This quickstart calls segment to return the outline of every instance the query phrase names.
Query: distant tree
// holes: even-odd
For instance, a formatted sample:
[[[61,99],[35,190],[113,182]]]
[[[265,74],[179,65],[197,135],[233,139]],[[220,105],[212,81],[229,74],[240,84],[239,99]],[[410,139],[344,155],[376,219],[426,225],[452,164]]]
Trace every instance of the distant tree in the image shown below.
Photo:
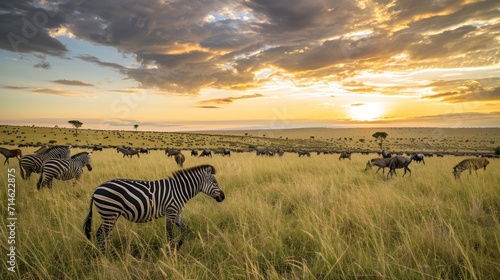
[[[380,141],[379,145],[382,150],[383,148],[383,141],[385,140],[388,135],[386,132],[377,132],[372,135],[372,137],[373,137]]]
[[[71,124],[76,128],[75,129],[75,136],[78,136],[78,128],[79,128],[84,124],[78,120],[71,120],[67,122]]]
[[[139,126],[138,124],[134,124],[134,128],[136,131],[136,133]]]
[[[500,155],[500,146],[499,146],[495,148],[494,151],[495,155]]]

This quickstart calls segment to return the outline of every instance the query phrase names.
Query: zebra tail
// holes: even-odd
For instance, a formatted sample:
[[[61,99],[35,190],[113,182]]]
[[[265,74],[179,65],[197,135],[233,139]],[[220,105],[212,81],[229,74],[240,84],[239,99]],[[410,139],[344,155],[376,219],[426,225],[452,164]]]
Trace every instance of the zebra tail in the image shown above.
[[[93,200],[93,196],[90,201],[90,205],[88,213],[84,221],[83,228],[85,234],[88,240],[91,240],[91,234],[92,218]]]
[[[21,164],[21,162],[19,159],[19,167],[21,174],[21,178],[24,180],[26,180],[25,172],[24,169]]]

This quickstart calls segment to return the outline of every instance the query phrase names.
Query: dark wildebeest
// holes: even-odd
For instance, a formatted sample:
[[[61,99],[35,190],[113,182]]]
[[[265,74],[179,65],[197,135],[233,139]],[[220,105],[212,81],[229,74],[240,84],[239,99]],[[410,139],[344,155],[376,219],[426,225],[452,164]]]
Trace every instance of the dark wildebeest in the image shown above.
[[[227,156],[225,155],[230,156],[231,156],[231,153],[230,149],[224,149],[223,152],[223,156]]]
[[[103,149],[102,145],[94,145],[92,151],[102,151]]]
[[[483,168],[486,170],[486,168],[489,163],[489,161],[485,158],[473,158],[469,159],[466,159],[457,164],[453,169],[453,173],[455,177],[455,179],[460,179],[460,173],[466,170],[469,170],[469,174],[471,175],[473,169],[477,175],[477,170]]]
[[[383,171],[383,174],[385,174],[385,167],[388,167],[388,164],[391,159],[392,158],[374,158],[370,160],[369,160],[366,165],[365,171],[369,169],[372,169],[372,166],[377,166],[378,168],[376,172],[377,174],[380,169],[384,170]]]
[[[22,151],[19,149],[11,149],[1,148],[0,146],[0,153],[5,156],[5,158],[4,165],[9,162],[9,158],[17,157],[19,160],[22,156]]]
[[[175,160],[178,166],[182,168],[183,166],[183,164],[185,160],[185,157],[181,152],[179,153],[174,156],[175,158]]]
[[[165,153],[168,157],[177,155],[177,154],[181,152],[180,150],[171,148],[165,148]]]
[[[381,154],[383,158],[390,158],[392,157],[392,153],[388,152],[384,150],[383,150]]]
[[[149,149],[145,148],[140,148],[139,152],[145,154],[143,153],[148,154],[149,154]]]
[[[420,153],[416,153],[411,156],[411,159],[418,163],[422,162],[425,166],[424,154]]]
[[[131,158],[134,156],[132,155],[137,155],[139,159],[140,158],[139,151],[135,149],[131,148],[121,147],[117,147],[117,153],[120,153],[120,151],[123,155],[123,159],[125,156],[129,156]]]
[[[307,151],[298,151],[298,153],[299,157],[304,156],[310,157],[312,155]]]
[[[400,169],[403,168],[404,170],[403,178],[406,173],[408,170],[411,176],[411,171],[408,167],[412,160],[411,158],[408,158],[404,156],[395,156],[389,160],[388,165],[389,169],[390,169],[387,176],[388,179],[391,174],[391,178],[393,174],[397,176],[396,171],[396,169]]]
[[[191,156],[198,156],[198,150],[196,149],[192,149],[191,152]]]
[[[211,150],[205,149],[204,149],[199,156],[200,157],[208,156],[212,157],[212,153]]]
[[[284,153],[285,153],[283,149],[279,149],[278,148],[277,153],[280,157],[284,155]]]
[[[342,152],[339,157],[339,161],[341,159],[347,159],[351,160],[351,152]]]

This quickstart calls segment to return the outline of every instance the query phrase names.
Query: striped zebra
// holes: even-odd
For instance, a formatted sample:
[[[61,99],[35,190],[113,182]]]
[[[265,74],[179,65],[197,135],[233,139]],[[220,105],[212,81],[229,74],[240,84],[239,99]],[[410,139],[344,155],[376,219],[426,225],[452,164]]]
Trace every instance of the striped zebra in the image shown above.
[[[121,152],[123,155],[123,159],[125,156],[129,156],[131,159],[133,155],[137,155],[138,158],[140,158],[139,151],[135,149],[131,148],[119,147],[117,147],[117,153]]]
[[[83,230],[88,239],[91,240],[92,208],[94,204],[102,217],[102,222],[96,233],[98,244],[104,254],[107,239],[119,217],[124,216],[127,220],[137,223],[148,222],[161,217],[166,217],[166,227],[167,235],[171,248],[175,248],[173,241],[173,222],[181,229],[181,236],[176,248],[182,245],[187,228],[181,218],[181,213],[186,202],[200,192],[204,193],[213,198],[218,202],[222,202],[225,196],[214,175],[216,170],[210,165],[202,165],[174,172],[172,177],[153,181],[146,181],[130,179],[116,179],[102,183],[95,189],[90,201],[90,208],[83,224]]]
[[[469,175],[471,175],[473,169],[477,175],[477,170],[483,168],[486,170],[486,168],[489,163],[489,161],[485,158],[469,158],[471,159],[466,159],[457,164],[454,168],[453,166],[453,172],[455,179],[460,179],[460,173],[466,170],[469,170]]]
[[[54,158],[69,159],[71,151],[71,146],[54,146],[49,148],[45,146],[38,150],[33,154],[29,154],[22,157],[19,161],[21,176],[23,179],[28,180],[32,173],[40,173],[42,170],[43,162],[49,159]]]
[[[75,185],[80,178],[83,172],[83,167],[87,167],[88,171],[92,171],[91,160],[91,153],[87,152],[82,152],[72,156],[70,159],[50,159],[44,162],[41,174],[39,179],[37,183],[37,188],[39,191],[41,187],[46,186],[52,189],[52,180],[54,179],[65,180],[76,179],[73,185]]]

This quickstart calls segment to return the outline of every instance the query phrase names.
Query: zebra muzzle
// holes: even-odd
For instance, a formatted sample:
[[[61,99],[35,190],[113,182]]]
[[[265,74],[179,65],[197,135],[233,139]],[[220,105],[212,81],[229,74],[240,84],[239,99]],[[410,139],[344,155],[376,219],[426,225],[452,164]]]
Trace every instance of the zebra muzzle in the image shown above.
[[[225,198],[224,192],[221,191],[219,195],[220,196],[215,197],[215,200],[218,202],[222,202]]]

